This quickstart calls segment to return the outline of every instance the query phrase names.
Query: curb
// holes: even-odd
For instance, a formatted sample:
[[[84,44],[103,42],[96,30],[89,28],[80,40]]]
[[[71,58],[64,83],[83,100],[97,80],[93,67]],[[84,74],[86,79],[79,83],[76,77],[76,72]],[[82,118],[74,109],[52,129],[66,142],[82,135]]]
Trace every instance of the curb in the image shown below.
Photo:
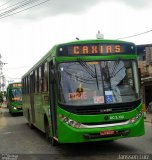
[[[145,117],[144,122],[147,122],[152,123],[152,118],[146,118]]]
[[[145,122],[152,123],[152,119],[150,120],[145,121],[147,120],[143,121]]]

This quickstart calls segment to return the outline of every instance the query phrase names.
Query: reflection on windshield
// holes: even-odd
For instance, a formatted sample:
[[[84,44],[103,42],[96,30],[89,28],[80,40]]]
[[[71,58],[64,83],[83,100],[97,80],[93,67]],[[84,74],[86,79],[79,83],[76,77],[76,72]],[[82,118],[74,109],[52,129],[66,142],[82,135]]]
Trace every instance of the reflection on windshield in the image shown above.
[[[10,90],[11,99],[14,101],[21,101],[22,99],[22,92],[21,88],[17,88],[19,89],[14,89]]]
[[[116,87],[125,76],[126,74],[126,69],[124,65],[124,62],[121,61],[117,62],[119,61],[114,62],[116,61],[111,61],[109,64],[109,61],[104,62],[102,63],[103,73],[104,81],[106,85],[107,82],[107,86],[104,87],[108,88],[112,88]]]
[[[60,88],[59,86],[60,92],[59,90],[60,96],[60,101],[63,103],[73,105],[88,105],[95,104],[114,103],[118,103],[129,102],[137,100],[139,95],[138,90],[139,92],[137,77],[132,76],[134,75],[138,75],[134,73],[137,69],[134,61],[110,61],[90,62],[86,62],[79,60],[78,62],[62,63],[59,66]]]

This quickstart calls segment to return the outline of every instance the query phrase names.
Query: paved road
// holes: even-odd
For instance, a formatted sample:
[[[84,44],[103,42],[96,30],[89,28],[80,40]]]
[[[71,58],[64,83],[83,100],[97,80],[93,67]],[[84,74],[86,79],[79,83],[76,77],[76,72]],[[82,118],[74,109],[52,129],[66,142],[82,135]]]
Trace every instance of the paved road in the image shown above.
[[[9,114],[7,108],[2,108],[0,111],[0,151],[1,155],[0,159],[4,160],[8,159],[13,160],[18,160],[23,159],[21,160],[32,159],[36,160],[39,159],[65,159],[67,160],[72,158],[74,160],[89,160],[96,159],[94,160],[111,159],[124,159],[126,155],[136,156],[135,159],[143,159],[141,156],[148,156],[144,158],[151,159],[152,157],[152,123],[145,123],[146,130],[146,134],[141,137],[124,139],[118,140],[114,142],[108,143],[103,142],[97,143],[73,144],[62,144],[58,146],[53,147],[46,141],[43,133],[36,129],[31,130],[28,126],[27,122],[23,116],[19,116],[13,117]]]

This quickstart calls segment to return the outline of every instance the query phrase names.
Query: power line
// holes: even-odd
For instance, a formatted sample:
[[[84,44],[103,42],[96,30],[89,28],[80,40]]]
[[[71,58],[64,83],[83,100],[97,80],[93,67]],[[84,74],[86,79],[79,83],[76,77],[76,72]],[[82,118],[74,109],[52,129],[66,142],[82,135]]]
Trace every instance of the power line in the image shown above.
[[[11,9],[4,11],[4,12],[0,13],[0,18],[1,16],[4,16],[12,12],[21,8],[25,7],[26,6],[36,2],[37,0],[33,0],[31,1],[31,0],[28,1],[27,0],[24,0],[24,1],[15,4],[15,5],[10,6],[6,8],[4,10],[8,8],[11,8]],[[11,8],[12,6],[15,6],[14,8]],[[18,6],[16,6],[17,4],[20,4]],[[38,0],[39,1],[39,0]],[[21,4],[20,3],[21,3]]]
[[[1,5],[0,6],[1,7],[7,4],[13,0],[8,0],[8,1]]]
[[[122,39],[131,38],[137,36],[141,36],[139,35],[145,34],[151,32],[152,32],[152,30],[150,30],[137,34],[129,36],[118,38],[116,39]]]
[[[22,78],[18,78],[8,77],[4,77],[7,79],[20,79]]]
[[[38,2],[40,0],[31,0],[29,1],[31,2],[27,1],[23,0],[25,1],[21,1],[23,2],[18,6],[16,7],[1,13],[0,14],[0,19],[2,19],[6,17],[11,16],[15,14],[18,14],[19,13],[27,10],[38,6],[47,2],[51,0],[46,0],[36,4],[30,7],[28,7],[19,11],[15,12],[14,11],[18,10],[27,6],[27,5],[31,5],[32,3],[36,3],[36,1]],[[9,8],[13,6],[15,5],[10,6]],[[24,2],[25,2],[27,3],[22,3]],[[18,4],[17,2],[16,6]]]
[[[21,4],[27,1],[32,1],[30,0],[24,0],[19,2],[18,2],[9,6],[5,8],[1,9],[0,10],[1,11],[8,9],[19,4]]]
[[[30,65],[28,66],[24,66],[12,67],[11,68],[9,67],[7,68],[6,66],[5,69],[14,69],[12,70],[17,69],[22,69],[32,67],[34,65]]]

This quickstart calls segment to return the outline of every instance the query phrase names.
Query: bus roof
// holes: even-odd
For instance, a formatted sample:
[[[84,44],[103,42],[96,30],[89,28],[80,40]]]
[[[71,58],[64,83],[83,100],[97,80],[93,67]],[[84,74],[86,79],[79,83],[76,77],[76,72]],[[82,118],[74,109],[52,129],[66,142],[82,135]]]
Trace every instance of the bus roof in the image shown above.
[[[22,83],[20,82],[14,82],[10,83],[7,87],[8,88],[15,88],[22,87]]]
[[[119,40],[109,39],[91,39],[89,40],[77,40],[64,43],[59,44],[57,45],[62,45],[75,44],[88,43],[100,43],[98,42],[103,43],[133,43],[131,42]]]
[[[64,43],[57,44],[52,47],[35,65],[33,65],[33,67],[26,72],[22,77],[26,76],[28,74],[33,71],[33,69],[40,65],[45,61],[47,61],[48,58],[50,60],[51,58],[56,56],[56,51],[59,46],[63,46],[75,44],[82,44],[97,43],[114,43],[112,44],[119,43],[127,43],[134,44],[134,43],[126,41],[119,40],[103,39],[92,39],[88,40],[77,40]]]

